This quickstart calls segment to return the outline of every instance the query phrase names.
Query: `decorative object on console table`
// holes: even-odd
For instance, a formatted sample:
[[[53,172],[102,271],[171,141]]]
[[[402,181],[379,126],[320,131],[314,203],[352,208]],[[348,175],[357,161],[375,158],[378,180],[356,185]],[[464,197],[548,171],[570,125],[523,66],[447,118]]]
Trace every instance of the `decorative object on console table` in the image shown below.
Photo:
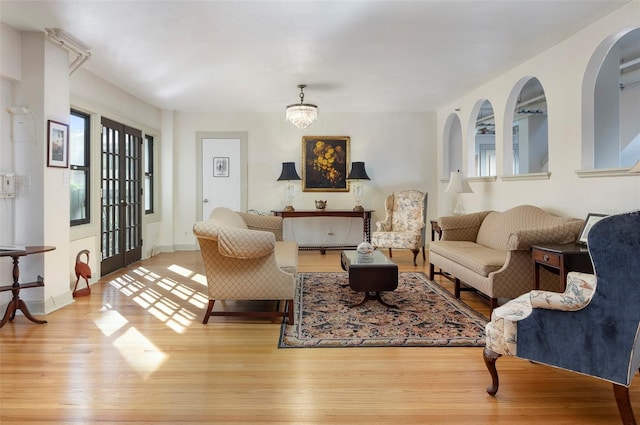
[[[449,184],[445,190],[445,192],[454,193],[456,197],[456,206],[454,207],[453,214],[456,215],[461,215],[465,214],[465,210],[462,203],[461,196],[459,196],[463,193],[473,193],[473,191],[464,177],[462,173],[458,169],[458,171],[450,173],[450,179]]]
[[[300,103],[288,105],[286,109],[286,119],[300,129],[304,129],[317,119],[317,106],[313,104],[304,104],[304,94],[303,89],[307,86],[303,84],[300,84],[296,87],[300,88]]]
[[[48,123],[48,161],[47,165],[51,167],[68,168],[68,125],[60,122],[49,120]]]
[[[327,205],[327,201],[325,200],[315,200],[315,205],[316,209],[323,210],[325,209]]]
[[[347,179],[347,165],[349,162],[349,152],[350,138],[346,136],[304,136],[302,139],[302,190],[305,192],[349,192],[349,185]]]
[[[295,162],[282,162],[282,171],[280,176],[276,181],[287,181],[287,186],[286,184],[285,191],[286,205],[284,209],[286,211],[294,211],[292,204],[293,199],[295,194],[295,187],[291,181],[301,180],[295,168]]]
[[[370,180],[370,179],[366,172],[364,162],[353,162],[351,170],[346,180],[355,180],[355,182],[352,182],[355,200],[356,204],[353,210],[356,211],[365,211],[361,204],[363,196],[363,185],[359,180]]]

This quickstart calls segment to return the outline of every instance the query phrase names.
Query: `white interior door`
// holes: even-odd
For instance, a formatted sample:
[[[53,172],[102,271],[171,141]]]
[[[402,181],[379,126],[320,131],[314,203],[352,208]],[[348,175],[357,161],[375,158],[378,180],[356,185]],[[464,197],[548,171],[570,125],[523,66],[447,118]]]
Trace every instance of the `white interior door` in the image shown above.
[[[236,211],[241,211],[242,189],[241,144],[240,139],[202,138],[202,219],[207,219],[214,208],[223,206]]]

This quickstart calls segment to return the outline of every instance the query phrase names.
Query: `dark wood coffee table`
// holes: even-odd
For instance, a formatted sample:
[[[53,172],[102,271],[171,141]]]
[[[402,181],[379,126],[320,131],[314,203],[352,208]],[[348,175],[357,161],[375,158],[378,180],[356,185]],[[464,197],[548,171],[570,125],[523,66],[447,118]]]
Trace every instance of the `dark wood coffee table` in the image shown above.
[[[381,292],[386,291],[392,291],[396,289],[398,285],[398,266],[378,251],[374,251],[367,259],[358,256],[356,251],[341,251],[341,265],[343,269],[348,272],[349,280],[349,286],[352,290],[365,293],[364,299],[360,302],[351,306],[353,307],[362,305],[369,300],[376,300],[387,307],[394,308],[398,307],[387,303],[381,298]]]

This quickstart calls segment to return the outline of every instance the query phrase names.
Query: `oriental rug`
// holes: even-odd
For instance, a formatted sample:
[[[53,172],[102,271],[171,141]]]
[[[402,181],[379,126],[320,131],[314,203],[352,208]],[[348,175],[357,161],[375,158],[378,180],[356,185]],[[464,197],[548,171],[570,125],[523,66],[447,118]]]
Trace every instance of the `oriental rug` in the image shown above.
[[[384,301],[398,308],[389,308],[374,300],[367,301],[363,306],[350,307],[364,299],[364,293],[351,290],[348,286],[348,276],[346,272],[328,273],[300,273],[295,298],[295,325],[282,324],[278,348],[327,347],[400,347],[485,346],[484,326],[487,322],[485,317],[457,299],[448,291],[429,279],[424,273],[412,272],[399,273],[398,289],[381,293]]]

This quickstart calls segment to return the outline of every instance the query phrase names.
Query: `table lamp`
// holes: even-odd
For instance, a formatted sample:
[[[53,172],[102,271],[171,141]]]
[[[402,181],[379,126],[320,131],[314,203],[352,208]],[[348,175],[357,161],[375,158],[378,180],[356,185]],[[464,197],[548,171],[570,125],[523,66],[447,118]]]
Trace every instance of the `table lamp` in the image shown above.
[[[292,205],[292,201],[294,197],[295,193],[295,189],[294,184],[290,181],[301,180],[295,168],[295,162],[282,162],[282,171],[280,176],[276,181],[287,181],[287,186],[286,184],[285,191],[286,205],[283,211],[293,211],[295,210]]]
[[[460,194],[465,193],[473,193],[473,191],[466,180],[463,177],[462,173],[458,170],[458,171],[450,173],[450,179],[449,184],[445,190],[445,192],[455,193],[457,197],[456,205],[453,211],[453,215],[461,215],[466,214],[462,203]]]
[[[365,211],[361,204],[363,195],[363,185],[359,180],[370,180],[370,179],[366,172],[364,162],[352,162],[352,167],[350,172],[346,180],[356,180],[352,183],[353,185],[353,191],[356,202],[356,204],[352,211],[362,212]]]

